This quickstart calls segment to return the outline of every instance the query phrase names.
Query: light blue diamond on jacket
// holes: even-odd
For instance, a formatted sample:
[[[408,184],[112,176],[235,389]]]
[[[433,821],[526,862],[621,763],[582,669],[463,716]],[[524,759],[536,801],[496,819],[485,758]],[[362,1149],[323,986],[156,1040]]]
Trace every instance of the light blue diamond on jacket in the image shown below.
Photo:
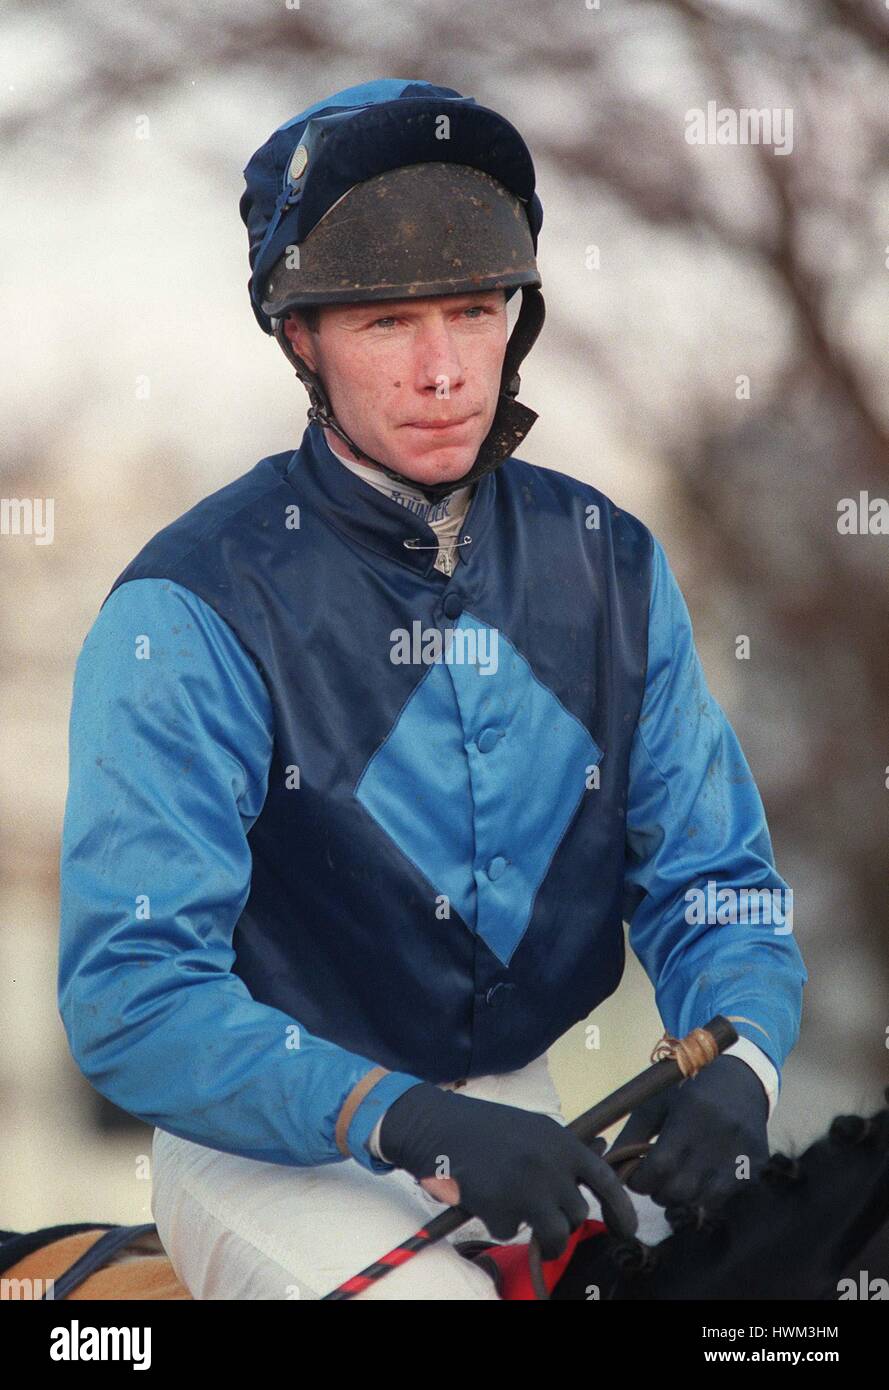
[[[504,635],[464,612],[454,627],[454,637],[416,686],[386,739],[368,763],[355,789],[356,797],[401,850],[506,966],[528,927],[537,891],[586,790],[589,769],[604,755],[587,730],[535,676],[529,664]]]

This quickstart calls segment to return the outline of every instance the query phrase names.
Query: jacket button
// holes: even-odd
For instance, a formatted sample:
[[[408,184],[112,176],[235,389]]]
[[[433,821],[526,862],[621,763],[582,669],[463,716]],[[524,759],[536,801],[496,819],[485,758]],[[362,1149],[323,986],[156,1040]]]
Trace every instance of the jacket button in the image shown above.
[[[480,734],[477,740],[477,746],[480,752],[487,753],[491,751],[496,745],[500,736],[497,730],[490,728],[486,728]]]
[[[446,617],[453,619],[459,617],[463,610],[463,605],[462,600],[457,593],[452,592],[446,595],[443,602],[443,610]]]
[[[511,991],[516,987],[512,984],[507,982],[501,981],[489,988],[484,996],[486,1004],[492,1007],[497,1007],[507,1000]]]
[[[491,860],[487,868],[487,876],[493,881],[499,878],[507,868],[507,860],[501,856],[497,856]]]

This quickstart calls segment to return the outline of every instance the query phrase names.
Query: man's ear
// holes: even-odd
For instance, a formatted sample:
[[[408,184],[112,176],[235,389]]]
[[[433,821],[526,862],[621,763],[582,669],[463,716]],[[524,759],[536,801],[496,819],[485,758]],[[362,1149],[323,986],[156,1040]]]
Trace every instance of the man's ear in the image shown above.
[[[294,350],[306,363],[312,372],[317,371],[317,364],[312,345],[312,335],[302,319],[297,312],[291,312],[284,319],[284,331]]]

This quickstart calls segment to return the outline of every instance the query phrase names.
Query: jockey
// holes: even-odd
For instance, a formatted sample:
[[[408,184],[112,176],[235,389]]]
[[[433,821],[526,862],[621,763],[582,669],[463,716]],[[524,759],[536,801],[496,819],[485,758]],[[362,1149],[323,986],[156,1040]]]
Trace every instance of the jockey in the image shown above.
[[[299,446],[267,457],[157,533],[115,581],[82,647],[75,674],[61,871],[60,1010],[76,1064],[103,1095],[154,1127],[153,1212],[177,1273],[196,1298],[317,1298],[458,1199],[496,1240],[539,1238],[544,1259],[555,1259],[591,1210],[628,1235],[651,1205],[715,1204],[763,1162],[783,1063],[798,1039],[805,966],[788,926],[731,909],[741,892],[790,897],[776,869],[761,799],[735,733],[706,685],[685,604],[659,540],[589,483],[513,457],[537,416],[517,399],[520,366],[544,322],[536,253],[542,213],[528,147],[508,120],[454,90],[386,78],[336,93],[278,128],[247,164],[240,212],[249,232],[252,310],[309,389],[310,416]],[[719,1012],[732,1019],[740,1040],[702,1072],[631,1117],[620,1140],[660,1136],[627,1187],[567,1129],[545,1059],[550,1045],[618,989],[624,966],[624,920],[669,1032],[681,1036]],[[496,1298],[488,1278],[444,1242],[369,1290],[366,1297]],[[521,310],[509,336],[506,303],[521,289]]]

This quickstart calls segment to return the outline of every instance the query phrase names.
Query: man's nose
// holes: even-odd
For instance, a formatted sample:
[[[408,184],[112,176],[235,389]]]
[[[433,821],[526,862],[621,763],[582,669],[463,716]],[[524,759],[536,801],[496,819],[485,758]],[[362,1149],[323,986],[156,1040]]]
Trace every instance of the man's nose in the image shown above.
[[[432,322],[421,327],[415,342],[415,383],[420,390],[443,386],[449,391],[462,384],[465,375],[455,336],[446,322]]]

